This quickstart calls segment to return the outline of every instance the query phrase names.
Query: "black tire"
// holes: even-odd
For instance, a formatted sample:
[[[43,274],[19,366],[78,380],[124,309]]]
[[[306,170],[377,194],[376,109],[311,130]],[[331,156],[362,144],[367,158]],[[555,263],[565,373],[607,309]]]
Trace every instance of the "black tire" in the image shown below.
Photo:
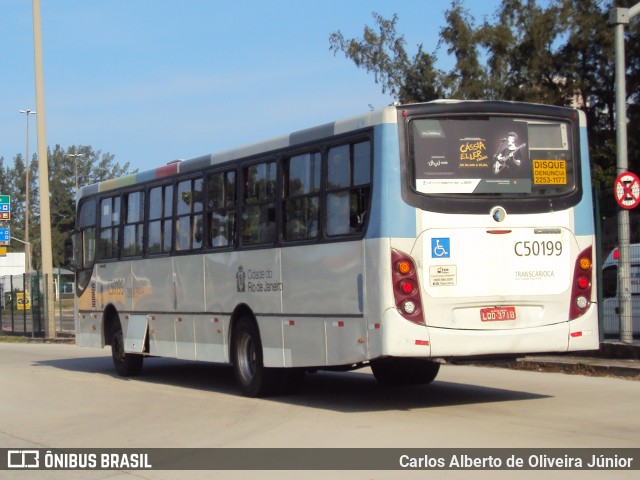
[[[374,360],[371,363],[371,368],[376,379],[380,383],[384,385],[395,386],[425,384],[430,383],[436,378],[441,364],[427,360],[411,358],[387,357]]]
[[[249,397],[262,397],[277,394],[283,382],[283,374],[282,369],[265,367],[263,361],[263,351],[259,331],[253,319],[246,317],[239,319],[235,326],[232,340],[231,353],[235,380],[242,394]]]
[[[140,375],[142,368],[144,359],[143,355],[133,354],[126,353],[124,349],[124,339],[122,329],[119,318],[116,318],[111,339],[111,343],[112,357],[115,369],[118,374],[123,377],[130,377]]]

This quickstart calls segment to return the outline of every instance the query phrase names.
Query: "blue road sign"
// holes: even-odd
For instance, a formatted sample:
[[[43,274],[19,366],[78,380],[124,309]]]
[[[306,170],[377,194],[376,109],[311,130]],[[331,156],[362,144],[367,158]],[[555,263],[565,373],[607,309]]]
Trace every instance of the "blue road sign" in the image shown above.
[[[10,228],[0,228],[0,245],[9,245],[10,243]]]

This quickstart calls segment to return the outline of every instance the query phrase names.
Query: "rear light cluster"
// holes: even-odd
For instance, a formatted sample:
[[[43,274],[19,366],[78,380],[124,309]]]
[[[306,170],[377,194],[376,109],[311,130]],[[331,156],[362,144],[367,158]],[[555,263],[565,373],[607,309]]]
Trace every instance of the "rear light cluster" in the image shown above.
[[[592,286],[592,270],[593,266],[592,257],[592,246],[579,253],[574,270],[569,318],[571,320],[575,319],[585,313],[591,302]]]
[[[418,324],[424,324],[417,271],[413,259],[409,256],[396,250],[392,250],[392,276],[394,297],[396,305],[400,313],[405,319]]]

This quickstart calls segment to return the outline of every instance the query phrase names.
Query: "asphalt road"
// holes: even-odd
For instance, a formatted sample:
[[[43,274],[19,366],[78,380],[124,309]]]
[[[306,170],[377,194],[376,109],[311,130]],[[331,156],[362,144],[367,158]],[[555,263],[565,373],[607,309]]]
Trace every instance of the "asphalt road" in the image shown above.
[[[435,382],[425,387],[381,388],[367,369],[345,373],[319,373],[307,376],[303,391],[295,395],[264,399],[250,399],[237,395],[230,368],[208,364],[161,359],[147,359],[142,375],[134,380],[118,378],[112,368],[109,350],[86,349],[65,344],[0,344],[0,448],[148,448],[167,447],[248,448],[252,447],[365,448],[636,448],[640,446],[640,382],[621,379],[535,372],[472,366],[444,366]],[[254,478],[258,479],[329,478],[335,479],[458,478],[534,478],[593,479],[637,478],[638,471],[439,471],[274,471],[122,471],[0,471],[1,479],[129,479]]]

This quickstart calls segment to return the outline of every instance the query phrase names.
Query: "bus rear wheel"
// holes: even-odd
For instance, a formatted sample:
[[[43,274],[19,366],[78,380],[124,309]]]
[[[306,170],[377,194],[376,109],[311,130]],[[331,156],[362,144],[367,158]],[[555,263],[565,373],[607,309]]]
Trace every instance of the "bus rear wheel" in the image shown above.
[[[111,339],[112,358],[116,372],[121,376],[125,377],[136,376],[140,374],[143,366],[143,361],[144,357],[141,355],[125,353],[124,340],[122,329],[119,318],[115,318],[114,327]]]
[[[251,397],[260,397],[277,394],[282,382],[282,369],[264,367],[263,352],[259,331],[255,323],[251,318],[244,317],[239,319],[235,327],[232,342],[232,360],[235,380],[243,395]]]
[[[391,386],[410,385],[425,384],[430,383],[436,378],[441,364],[427,360],[411,358],[387,357],[371,361],[371,368],[376,379],[379,383]]]

